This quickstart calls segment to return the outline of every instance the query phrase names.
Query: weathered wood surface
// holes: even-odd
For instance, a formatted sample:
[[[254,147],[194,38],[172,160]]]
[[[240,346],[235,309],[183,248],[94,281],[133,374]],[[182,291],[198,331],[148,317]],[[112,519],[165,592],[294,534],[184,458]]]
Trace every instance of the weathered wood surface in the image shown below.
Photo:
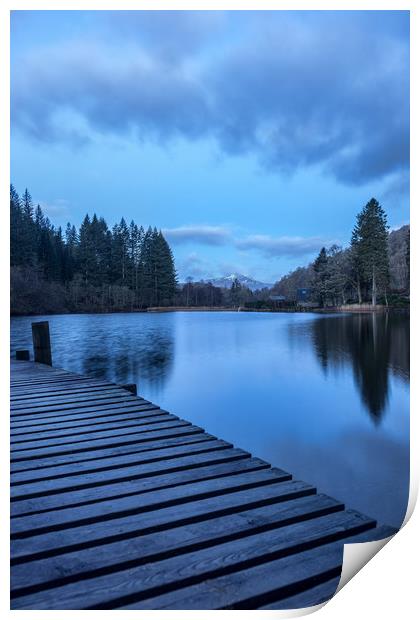
[[[372,540],[392,535],[394,530],[354,511],[303,482],[293,480],[291,475],[179,418],[109,382],[34,363],[11,360],[11,609],[276,609],[309,606],[326,600],[334,594],[340,577],[344,542]]]

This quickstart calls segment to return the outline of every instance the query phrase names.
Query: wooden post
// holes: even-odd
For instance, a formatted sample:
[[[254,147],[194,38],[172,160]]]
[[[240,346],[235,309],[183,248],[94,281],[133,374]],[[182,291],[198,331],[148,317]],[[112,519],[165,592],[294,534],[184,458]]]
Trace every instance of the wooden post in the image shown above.
[[[49,321],[42,321],[40,322],[32,323],[32,331],[34,354],[34,361],[37,362],[52,366],[52,361],[49,328]]]
[[[30,359],[30,355],[29,350],[16,350],[16,360],[23,361],[29,361]]]

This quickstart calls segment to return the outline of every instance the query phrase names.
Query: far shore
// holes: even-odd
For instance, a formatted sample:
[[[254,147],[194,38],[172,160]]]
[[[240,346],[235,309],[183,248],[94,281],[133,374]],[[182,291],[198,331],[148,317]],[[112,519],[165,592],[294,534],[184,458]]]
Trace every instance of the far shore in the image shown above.
[[[85,311],[81,310],[75,311],[64,310],[59,312],[33,313],[18,314],[14,313],[9,314],[12,317],[29,316],[44,316],[82,314],[110,314],[143,313],[195,312],[230,312],[261,313],[349,313],[370,313],[375,312],[398,311],[409,312],[409,306],[403,307],[379,305],[373,306],[370,304],[351,304],[343,306],[322,308],[320,307],[299,306],[292,308],[254,308],[219,306],[174,306],[150,307],[145,309],[119,310],[93,310]]]
[[[370,304],[350,304],[345,306],[320,308],[316,307],[298,306],[294,308],[264,308],[228,307],[222,307],[202,306],[198,307],[184,306],[160,307],[150,307],[145,311],[149,313],[178,312],[243,312],[252,313],[256,312],[271,313],[306,313],[310,312],[319,313],[336,313],[345,312],[350,313],[373,312],[382,312],[396,309],[400,310],[402,309],[390,306],[380,305],[373,306]],[[410,308],[401,308],[407,310]]]

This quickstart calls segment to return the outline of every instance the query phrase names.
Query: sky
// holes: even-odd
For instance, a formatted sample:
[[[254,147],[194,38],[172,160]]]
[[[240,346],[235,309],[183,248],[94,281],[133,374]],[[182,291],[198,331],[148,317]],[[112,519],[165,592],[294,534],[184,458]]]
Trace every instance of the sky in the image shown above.
[[[162,229],[173,250],[180,281],[239,273],[270,284],[296,267],[310,263],[323,245],[348,245],[357,212],[374,196],[386,211],[392,229],[409,222],[409,11],[13,11],[11,18],[11,180],[20,194],[28,187],[35,203],[40,205],[56,226],[69,222],[79,225],[86,213],[102,215],[111,226],[122,218]]]

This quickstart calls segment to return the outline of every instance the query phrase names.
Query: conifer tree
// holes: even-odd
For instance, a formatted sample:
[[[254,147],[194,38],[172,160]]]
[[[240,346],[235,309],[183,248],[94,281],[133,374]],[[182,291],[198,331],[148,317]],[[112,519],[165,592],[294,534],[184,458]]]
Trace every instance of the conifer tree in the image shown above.
[[[10,185],[10,225],[11,229],[10,246],[10,255],[11,265],[21,265],[23,261],[22,230],[23,219],[22,214],[20,197],[19,196],[13,185]]]
[[[176,285],[176,275],[172,253],[167,242],[164,237],[161,231],[155,229],[153,235],[152,255],[153,257],[154,283],[154,296],[156,305],[170,305],[174,297]]]
[[[328,259],[326,249],[324,246],[320,252],[313,265],[314,275],[312,286],[314,295],[322,307],[326,305],[328,289],[327,284],[329,276],[328,265]]]
[[[91,276],[93,269],[94,257],[92,240],[91,235],[91,223],[89,215],[87,213],[81,225],[79,233],[79,237],[78,260],[82,277],[86,286],[91,280]]]
[[[21,237],[20,241],[22,245],[21,249],[22,255],[22,261],[26,266],[35,265],[36,261],[36,232],[34,218],[34,212],[32,198],[28,190],[26,188],[21,201],[21,210],[22,214],[21,227]]]
[[[361,274],[369,284],[371,295],[371,302],[374,307],[377,302],[378,291],[382,291],[386,297],[387,289],[389,282],[388,229],[386,214],[376,199],[372,198],[364,207],[357,217],[356,225],[353,231],[352,238],[352,247],[354,248],[356,260],[360,270]]]

